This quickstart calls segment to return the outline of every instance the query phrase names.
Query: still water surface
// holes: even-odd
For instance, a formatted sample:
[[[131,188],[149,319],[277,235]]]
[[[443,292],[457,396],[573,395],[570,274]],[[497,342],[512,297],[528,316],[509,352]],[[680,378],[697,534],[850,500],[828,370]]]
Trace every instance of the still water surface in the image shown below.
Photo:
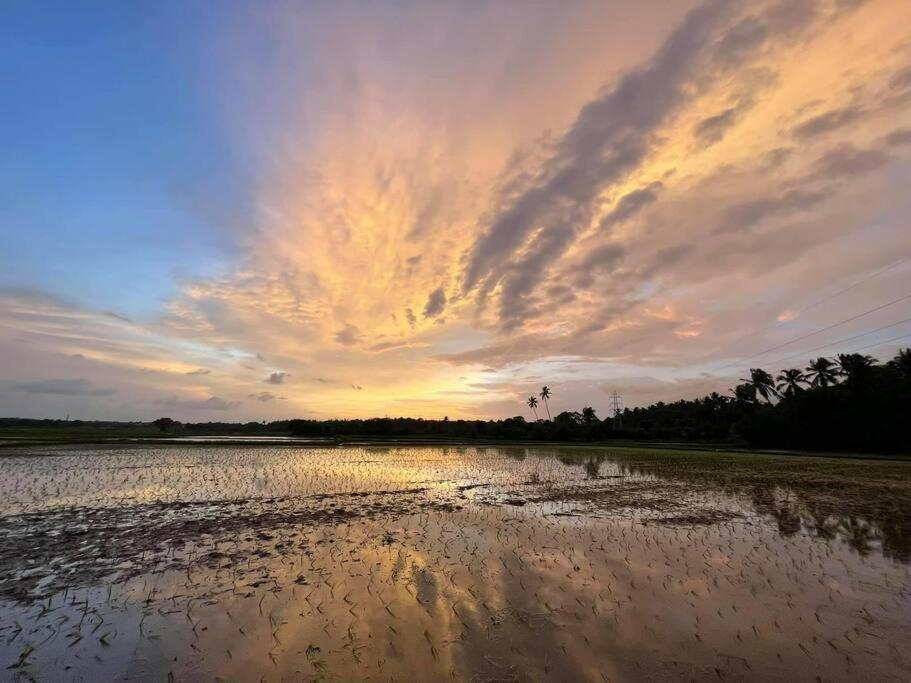
[[[911,680],[911,464],[892,462],[592,448],[369,447],[339,448],[174,446],[24,450],[0,461],[0,678],[47,680],[444,680],[801,680]]]

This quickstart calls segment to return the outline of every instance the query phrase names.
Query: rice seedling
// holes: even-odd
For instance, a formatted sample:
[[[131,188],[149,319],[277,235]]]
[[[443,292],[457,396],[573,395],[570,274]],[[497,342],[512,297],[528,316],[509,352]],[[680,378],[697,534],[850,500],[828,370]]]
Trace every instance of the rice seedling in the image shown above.
[[[57,449],[51,458],[15,454],[0,460],[0,482],[8,493],[0,503],[0,653],[9,672],[42,678],[102,675],[183,679],[284,677],[500,679],[551,676],[620,680],[650,677],[775,678],[811,664],[822,678],[838,679],[860,669],[882,677],[900,677],[908,658],[901,635],[910,624],[911,494],[907,464],[762,457],[752,462],[733,456],[584,448],[171,448]]]

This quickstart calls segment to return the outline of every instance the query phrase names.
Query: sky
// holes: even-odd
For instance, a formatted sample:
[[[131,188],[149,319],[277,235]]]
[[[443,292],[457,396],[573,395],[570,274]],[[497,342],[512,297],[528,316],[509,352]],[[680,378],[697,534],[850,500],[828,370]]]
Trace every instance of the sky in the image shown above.
[[[911,341],[911,3],[896,0],[708,0],[520,2],[44,2],[9,0],[0,11],[0,416],[135,420],[219,421],[388,416],[496,418],[528,413],[523,399],[549,385],[551,413],[591,405],[604,417],[615,390],[629,407],[727,391],[753,368],[803,367],[812,356],[858,351],[886,359]]]

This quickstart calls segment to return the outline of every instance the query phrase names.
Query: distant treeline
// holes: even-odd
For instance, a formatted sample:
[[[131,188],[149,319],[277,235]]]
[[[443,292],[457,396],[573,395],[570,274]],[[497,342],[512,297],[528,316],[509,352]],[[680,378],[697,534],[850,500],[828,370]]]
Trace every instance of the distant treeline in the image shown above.
[[[728,444],[762,448],[865,452],[911,452],[911,350],[905,349],[885,364],[863,354],[843,354],[834,359],[817,358],[804,370],[788,369],[775,376],[759,368],[750,369],[750,375],[727,396],[714,393],[705,397],[623,410],[619,416],[600,419],[593,408],[561,412],[549,420],[527,420],[522,415],[500,420],[430,420],[418,418],[392,418],[313,420],[297,419],[271,422],[227,423],[217,422],[184,424],[165,417],[150,423],[88,422],[53,420],[0,419],[0,427],[49,427],[57,430],[84,429],[112,432],[154,430],[160,433],[262,435],[288,435],[318,437],[344,437],[468,439],[548,441],[591,441],[630,440]]]
[[[836,359],[816,358],[804,369],[784,369],[775,377],[763,369],[751,368],[750,377],[734,388],[730,397],[715,393],[700,399],[655,404],[648,407],[625,410],[622,415],[623,432],[630,437],[692,441],[725,441],[763,448],[866,452],[911,452],[911,350],[905,348],[884,365],[870,356],[856,353],[838,355]]]

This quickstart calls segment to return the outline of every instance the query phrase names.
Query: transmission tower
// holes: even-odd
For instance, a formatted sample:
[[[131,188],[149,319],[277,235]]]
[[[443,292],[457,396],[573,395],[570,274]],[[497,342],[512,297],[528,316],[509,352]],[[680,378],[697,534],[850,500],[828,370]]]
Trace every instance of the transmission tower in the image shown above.
[[[609,398],[610,409],[613,419],[613,425],[615,429],[622,429],[622,421],[623,399],[615,389]]]

